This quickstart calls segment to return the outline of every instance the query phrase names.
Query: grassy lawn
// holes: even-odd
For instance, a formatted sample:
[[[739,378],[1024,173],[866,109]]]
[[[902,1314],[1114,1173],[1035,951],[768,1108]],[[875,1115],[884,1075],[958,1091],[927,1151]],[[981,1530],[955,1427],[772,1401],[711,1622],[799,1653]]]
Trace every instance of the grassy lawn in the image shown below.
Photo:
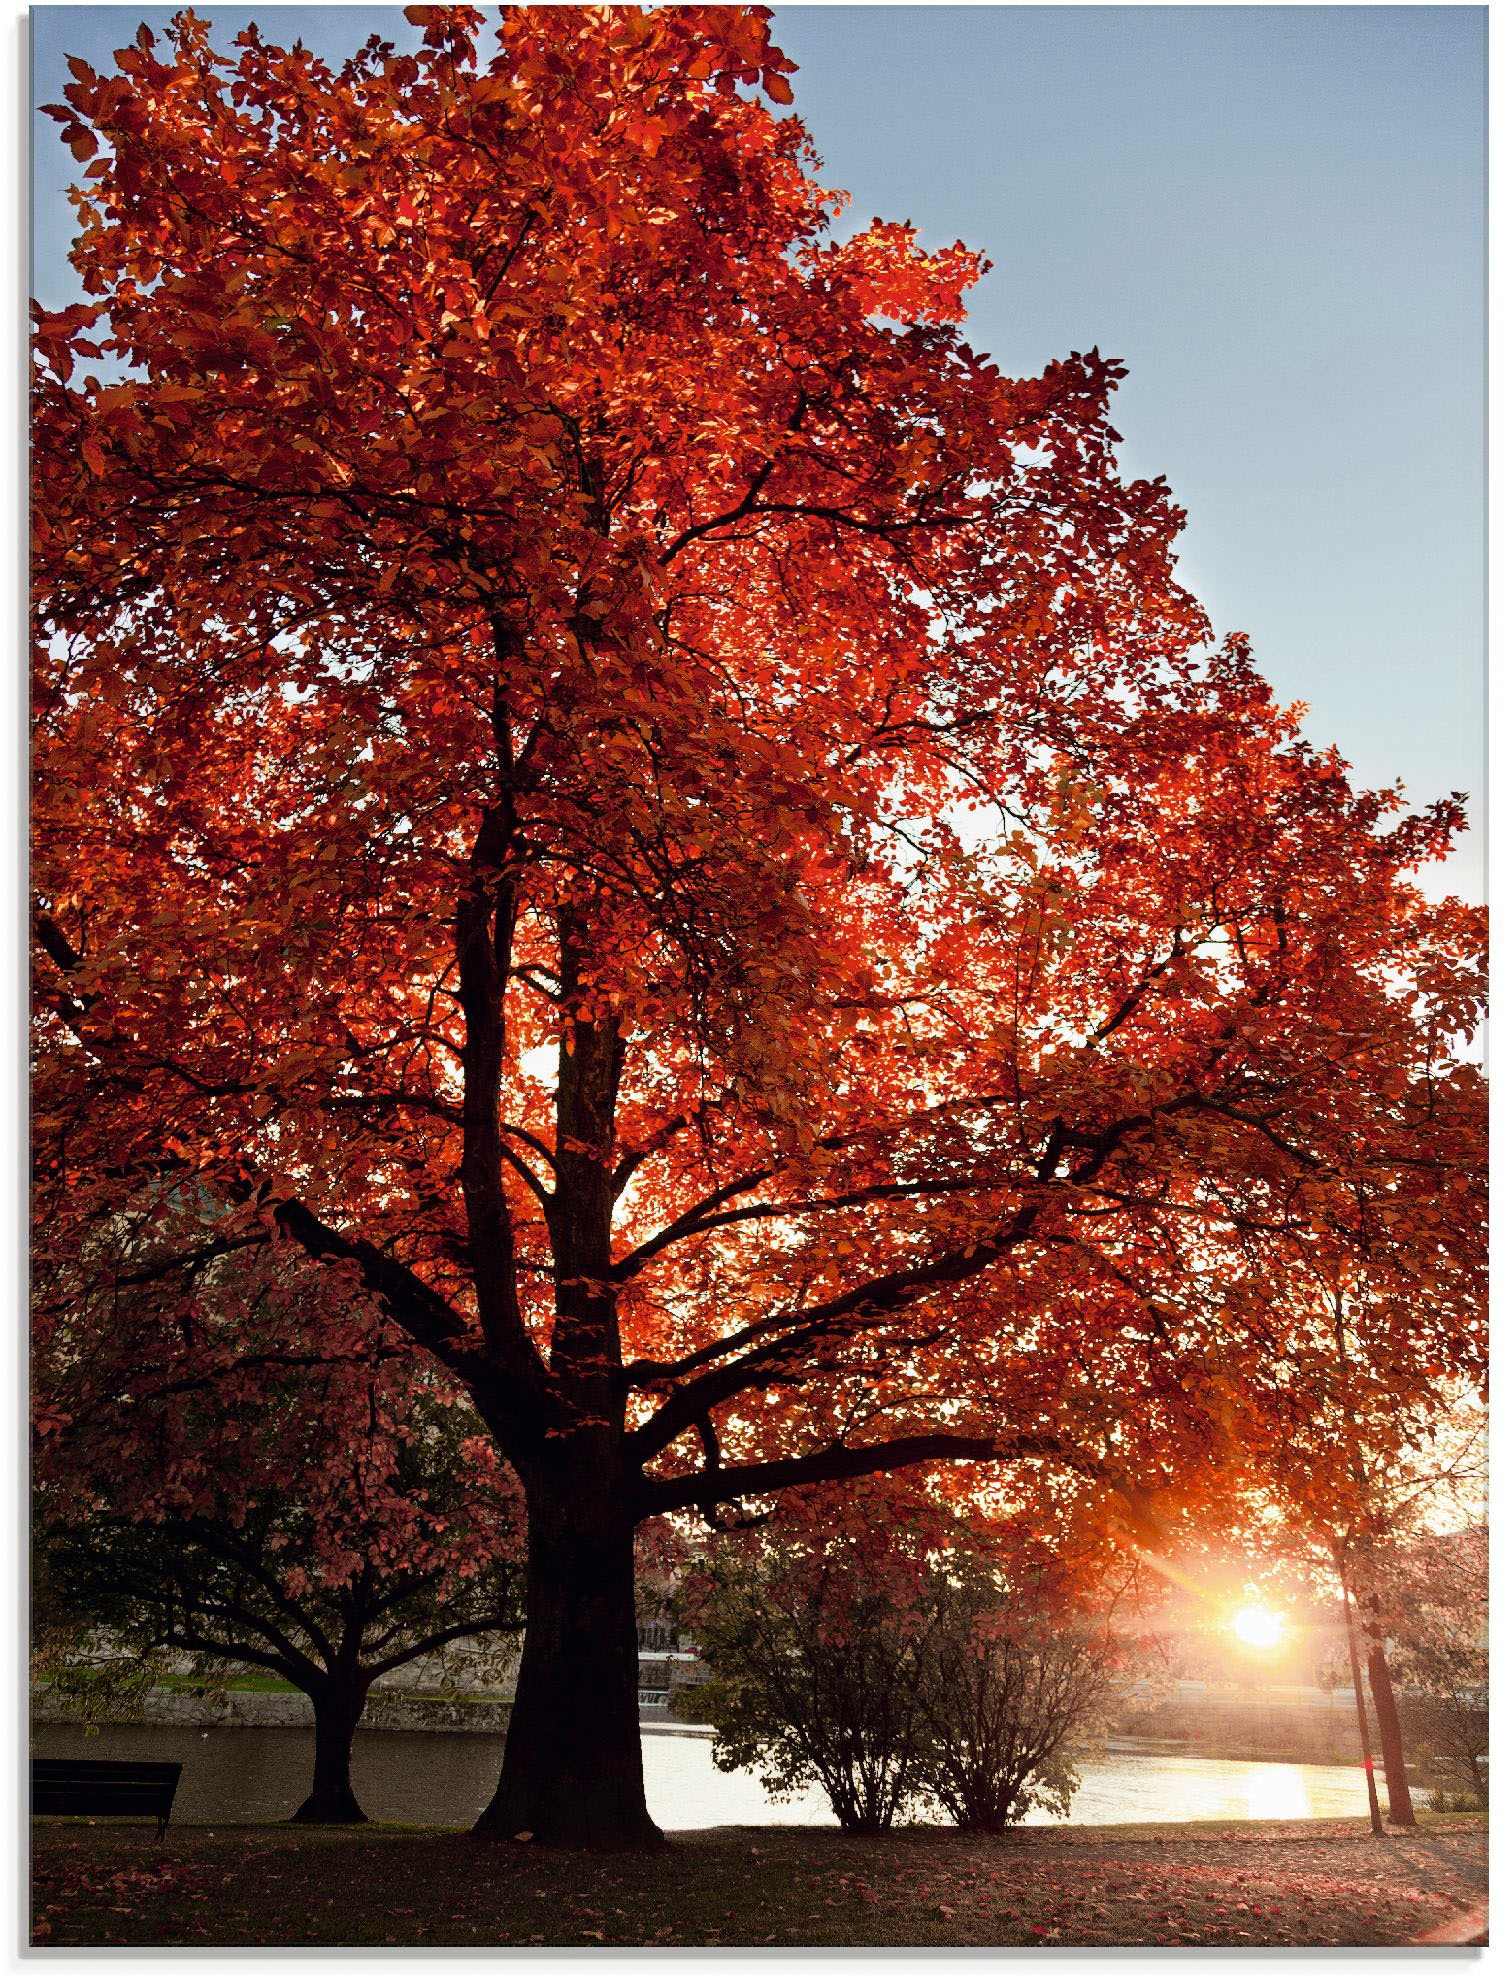
[[[292,1683],[273,1676],[260,1674],[241,1674],[223,1684],[226,1691],[241,1692],[298,1693]],[[199,1693],[205,1692],[211,1685],[197,1676],[168,1674],[156,1678],[155,1687],[169,1691]]]
[[[1377,1839],[1353,1820],[1030,1829],[994,1839],[914,1827],[877,1841],[809,1827],[726,1827],[676,1835],[660,1854],[579,1857],[513,1844],[483,1847],[458,1830],[374,1825],[352,1831],[258,1826],[173,1827],[160,1845],[151,1826],[121,1822],[37,1821],[35,1940],[43,1945],[218,1946],[692,1946],[1397,1945],[1479,1904],[1486,1822],[1475,1815],[1424,1815],[1420,1834]]]

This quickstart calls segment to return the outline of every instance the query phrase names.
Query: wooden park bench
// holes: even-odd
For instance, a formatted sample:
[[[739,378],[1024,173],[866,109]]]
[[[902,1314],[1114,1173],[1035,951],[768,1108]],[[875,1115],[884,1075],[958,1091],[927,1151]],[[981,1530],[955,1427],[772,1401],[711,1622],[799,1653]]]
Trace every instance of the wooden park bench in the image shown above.
[[[159,1839],[165,1834],[182,1768],[181,1763],[110,1760],[31,1759],[31,1811],[33,1816],[88,1815],[108,1816],[145,1815],[157,1817]]]

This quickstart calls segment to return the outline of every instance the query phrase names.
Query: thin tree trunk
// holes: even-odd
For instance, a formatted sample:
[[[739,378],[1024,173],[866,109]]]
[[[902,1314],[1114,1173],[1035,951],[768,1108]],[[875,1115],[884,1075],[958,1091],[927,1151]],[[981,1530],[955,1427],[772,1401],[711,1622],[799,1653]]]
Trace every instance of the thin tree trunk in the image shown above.
[[[549,1501],[542,1490],[531,1504],[526,1632],[501,1775],[495,1796],[473,1830],[479,1837],[498,1840],[528,1837],[542,1845],[609,1850],[658,1845],[663,1837],[646,1809],[637,1696],[638,1680],[632,1521],[624,1512],[579,1490],[566,1489]]]
[[[1377,1723],[1387,1790],[1390,1824],[1412,1827],[1416,1824],[1406,1773],[1402,1730],[1382,1640],[1371,1639],[1367,1656],[1370,1691]]]
[[[367,1698],[364,1685],[332,1684],[311,1696],[315,1717],[315,1753],[312,1791],[292,1816],[291,1822],[345,1824],[367,1822],[354,1793],[350,1775],[354,1735]]]
[[[1377,1836],[1383,1836],[1384,1829],[1377,1792],[1367,1711],[1364,1699],[1360,1656],[1353,1602],[1344,1563],[1339,1556],[1338,1566],[1341,1583],[1345,1628],[1372,1832]]]

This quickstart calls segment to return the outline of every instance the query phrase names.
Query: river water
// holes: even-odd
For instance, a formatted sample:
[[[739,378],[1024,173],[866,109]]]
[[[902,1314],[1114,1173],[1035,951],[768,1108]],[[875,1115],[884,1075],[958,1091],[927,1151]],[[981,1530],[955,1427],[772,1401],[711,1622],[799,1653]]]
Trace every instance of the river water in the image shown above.
[[[1353,1767],[1235,1761],[1114,1750],[1085,1765],[1069,1822],[1081,1824],[1233,1818],[1311,1818],[1365,1815],[1366,1795],[1361,1771]],[[310,1788],[312,1730],[112,1724],[89,1738],[77,1724],[38,1725],[33,1744],[35,1755],[180,1761],[184,1767],[173,1815],[187,1823],[286,1819]],[[488,1801],[499,1771],[501,1735],[364,1729],[357,1734],[352,1778],[362,1806],[373,1820],[468,1825]],[[818,1791],[775,1804],[751,1773],[717,1771],[706,1734],[645,1728],[643,1742],[648,1809],[665,1830],[689,1830],[728,1824],[834,1824],[827,1802]],[[1036,1811],[1027,1824],[1059,1822]]]

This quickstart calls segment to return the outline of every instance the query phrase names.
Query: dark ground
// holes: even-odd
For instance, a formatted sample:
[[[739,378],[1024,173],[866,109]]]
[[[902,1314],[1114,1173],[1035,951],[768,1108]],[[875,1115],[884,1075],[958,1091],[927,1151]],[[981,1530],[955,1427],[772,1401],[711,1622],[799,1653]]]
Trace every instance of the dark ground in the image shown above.
[[[1424,1815],[1420,1833],[1376,1838],[1353,1820],[1028,1829],[992,1839],[923,1827],[869,1840],[826,1829],[729,1827],[675,1835],[663,1853],[604,1857],[557,1854],[517,1843],[486,1847],[451,1829],[399,1827],[317,1830],[279,1826],[173,1826],[160,1845],[150,1824],[51,1820],[36,1822],[35,1942],[55,1946],[594,1946],[1400,1945],[1482,1906],[1486,1871],[1486,1821],[1472,1815]]]

